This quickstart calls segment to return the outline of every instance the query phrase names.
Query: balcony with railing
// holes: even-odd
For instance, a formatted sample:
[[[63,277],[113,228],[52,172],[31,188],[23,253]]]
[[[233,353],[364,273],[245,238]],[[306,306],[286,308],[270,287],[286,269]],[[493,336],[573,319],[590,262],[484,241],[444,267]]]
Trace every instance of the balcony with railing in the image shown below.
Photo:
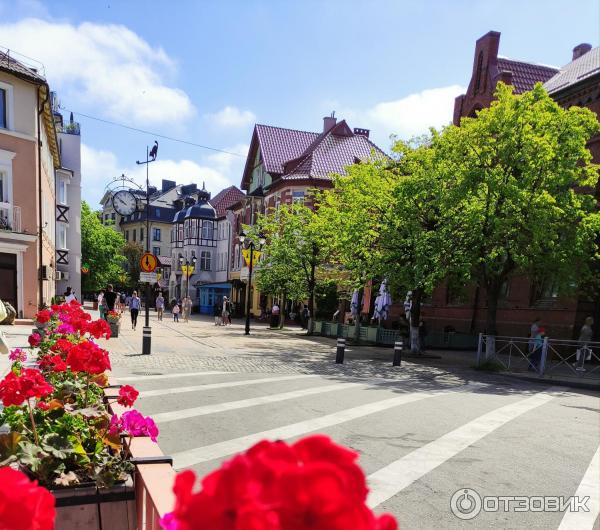
[[[0,230],[22,233],[21,216],[21,209],[19,206],[15,206],[9,203],[0,202]]]

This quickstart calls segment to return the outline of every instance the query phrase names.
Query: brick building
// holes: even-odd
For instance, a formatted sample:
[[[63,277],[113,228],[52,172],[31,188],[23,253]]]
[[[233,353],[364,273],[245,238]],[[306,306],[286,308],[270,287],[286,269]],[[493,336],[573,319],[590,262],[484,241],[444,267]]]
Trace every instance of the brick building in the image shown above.
[[[592,49],[590,44],[580,44],[573,49],[572,61],[561,68],[553,67],[505,58],[498,55],[500,39],[500,32],[490,31],[476,41],[472,74],[466,94],[458,96],[455,101],[454,122],[458,126],[463,116],[474,116],[477,111],[489,105],[498,81],[513,85],[515,93],[519,94],[529,90],[538,82],[542,82],[549,93],[559,104],[566,108],[576,105],[589,108],[600,116],[600,48]],[[498,334],[528,336],[530,322],[537,316],[541,317],[552,336],[570,338],[576,335],[586,316],[593,315],[596,322],[600,322],[600,299],[578,299],[564,296],[552,285],[537,285],[524,276],[515,276],[509,281],[504,290],[498,311]],[[486,300],[485,291],[473,286],[466,286],[462,289],[454,290],[443,284],[435,290],[430,301],[424,308],[425,317],[435,331],[453,329],[459,332],[472,333],[482,331],[485,325]],[[590,139],[589,146],[596,163],[600,163],[600,135]],[[600,334],[600,326],[596,326],[596,335]]]

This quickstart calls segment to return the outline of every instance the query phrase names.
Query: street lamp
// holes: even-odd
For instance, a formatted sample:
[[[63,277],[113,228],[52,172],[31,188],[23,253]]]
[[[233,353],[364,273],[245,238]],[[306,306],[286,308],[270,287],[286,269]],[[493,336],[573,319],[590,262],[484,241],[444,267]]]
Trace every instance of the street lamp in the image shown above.
[[[244,232],[241,232],[239,236],[240,245],[243,247],[245,242],[247,242],[246,248],[249,248],[250,252],[249,259],[249,266],[248,287],[246,295],[246,312],[245,335],[250,335],[250,313],[251,287],[253,267],[253,256],[256,247],[254,241],[246,236]],[[265,236],[259,233],[259,245],[258,250],[261,250],[266,241]]]
[[[180,267],[186,278],[186,297],[190,296],[189,295],[189,280],[191,276],[195,270],[195,265],[197,261],[197,257],[193,256],[191,262],[186,259],[184,260],[183,256],[180,256],[179,259]]]
[[[136,161],[136,165],[146,165],[146,252],[150,253],[150,197],[149,174],[148,170],[149,164],[156,161],[158,146],[158,142],[156,141],[151,149],[147,145],[146,160],[144,161]],[[142,354],[151,354],[151,329],[149,321],[150,291],[151,292],[149,281],[146,283],[145,298],[145,325],[143,329],[143,335]]]

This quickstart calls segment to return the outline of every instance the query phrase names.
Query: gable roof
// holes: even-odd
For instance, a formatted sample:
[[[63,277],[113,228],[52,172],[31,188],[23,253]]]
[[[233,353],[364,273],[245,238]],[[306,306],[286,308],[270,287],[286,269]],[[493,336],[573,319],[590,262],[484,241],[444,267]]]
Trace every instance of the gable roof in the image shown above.
[[[586,79],[595,74],[600,74],[600,46],[589,51],[563,67],[551,78],[544,84],[544,88],[551,94],[567,88]]]
[[[222,190],[213,198],[209,201],[210,203],[216,211],[217,218],[225,217],[227,209],[243,198],[245,194],[235,186],[231,186]]]
[[[554,67],[521,61],[498,57],[497,61],[497,65],[499,72],[507,71],[512,73],[512,82],[515,94],[520,94],[533,89],[535,83],[540,82],[544,83],[556,75],[559,70]]]
[[[35,69],[26,66],[26,65],[12,57],[6,52],[0,50],[0,70],[8,72],[20,77],[24,77],[33,82],[40,84],[46,83],[45,78],[35,71]]]
[[[280,176],[284,179],[305,178],[328,178],[331,173],[345,173],[345,166],[370,158],[374,150],[378,156],[385,157],[385,153],[368,139],[367,135],[354,133],[343,119],[329,130],[319,133],[256,124],[242,179],[242,188],[246,189],[252,172],[256,153],[259,147],[266,171],[275,177]]]

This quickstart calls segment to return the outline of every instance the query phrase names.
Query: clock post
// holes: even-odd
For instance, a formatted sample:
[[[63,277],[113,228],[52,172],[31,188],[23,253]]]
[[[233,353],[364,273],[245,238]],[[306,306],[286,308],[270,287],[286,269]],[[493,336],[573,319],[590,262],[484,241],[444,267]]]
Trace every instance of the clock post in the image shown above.
[[[158,147],[158,142],[155,141],[151,151],[147,145],[146,161],[136,161],[136,164],[141,165],[146,165],[146,254],[144,255],[148,256],[150,249],[150,223],[149,219],[150,215],[149,201],[149,178],[148,167],[150,163],[155,161],[156,159]],[[151,329],[149,319],[149,312],[151,293],[150,282],[146,282],[145,297],[145,323],[143,331],[142,354],[147,355],[151,354]]]

